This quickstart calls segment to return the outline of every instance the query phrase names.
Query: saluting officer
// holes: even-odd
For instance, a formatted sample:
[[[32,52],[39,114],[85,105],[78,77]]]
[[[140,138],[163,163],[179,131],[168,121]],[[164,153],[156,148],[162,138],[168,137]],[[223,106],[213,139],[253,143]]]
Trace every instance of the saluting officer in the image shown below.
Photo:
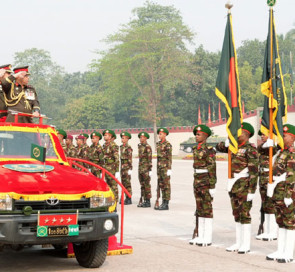
[[[216,154],[215,150],[211,147],[207,146],[206,142],[207,138],[211,136],[212,132],[211,132],[210,128],[205,125],[198,125],[194,128],[193,132],[196,137],[196,141],[198,144],[193,147],[193,155],[194,161],[193,165],[194,171],[194,194],[196,201],[196,216],[198,216],[198,237],[193,239],[188,243],[193,244],[197,244],[201,246],[207,246],[211,245],[212,241],[212,232],[213,210],[212,206],[213,198],[215,192],[216,176]]]
[[[149,134],[146,132],[140,132],[138,135],[140,142],[138,145],[138,151],[139,161],[138,174],[141,190],[141,197],[139,203],[136,207],[141,207],[146,208],[151,206],[150,200],[152,196],[151,191],[151,184],[150,184],[152,173],[152,151],[151,146],[147,143],[147,139],[149,139]],[[142,202],[142,198],[144,198],[144,202]]]
[[[275,161],[273,169],[273,184],[268,184],[267,195],[272,198],[274,202],[276,221],[279,227],[278,238],[277,251],[267,256],[267,260],[278,260],[279,263],[292,262],[293,258],[295,234],[295,207],[294,203],[295,199],[295,176],[294,172],[295,168],[295,152],[294,148],[295,134],[295,126],[286,123],[283,127],[284,150],[281,150]]]
[[[28,71],[28,65],[23,67],[19,67],[14,69],[14,75],[11,75],[1,81],[5,99],[6,104],[8,108],[8,113],[7,117],[6,122],[14,122],[14,117],[12,111],[24,113],[31,114],[35,117],[40,117],[40,106],[37,95],[36,90],[30,85],[28,85],[30,73]],[[18,116],[18,122],[23,123],[32,123],[32,117],[26,116]]]
[[[132,155],[133,151],[132,147],[128,144],[129,139],[131,139],[131,134],[127,132],[122,132],[120,135],[122,143],[120,147],[120,151],[121,169],[121,181],[123,185],[127,190],[130,194],[132,197],[131,173],[132,175]],[[132,204],[132,199],[127,196],[126,197],[123,204],[128,205]]]
[[[102,135],[98,132],[95,131],[91,133],[91,136],[92,144],[89,148],[88,155],[90,161],[98,165],[103,167],[104,165],[104,158],[103,151],[102,147],[99,142],[102,138]],[[97,168],[93,166],[91,168],[92,172],[96,177],[100,177],[101,171]]]
[[[109,130],[108,129],[103,131],[103,134],[105,142],[103,146],[104,160],[105,169],[109,171],[112,175],[113,174],[118,180],[120,176],[119,169],[119,149],[118,145],[114,142],[116,135],[113,130]],[[115,180],[110,177],[110,176],[106,175],[106,181],[112,190],[116,198],[117,203],[118,201],[118,186]]]
[[[243,254],[250,251],[251,229],[251,219],[250,212],[252,205],[252,200],[253,200],[257,185],[258,171],[258,166],[259,162],[257,149],[249,143],[249,138],[254,135],[254,129],[251,124],[244,122],[241,124],[242,132],[238,139],[238,151],[236,154],[232,153],[231,156],[232,163],[231,164],[231,174],[232,178],[227,182],[228,184],[227,188],[230,197],[234,217],[236,224],[236,243],[226,249],[228,251],[238,251],[238,253]],[[222,142],[216,145],[216,149],[221,152],[228,152],[229,143],[227,139],[227,143]]]
[[[162,197],[162,203],[159,207],[155,206],[155,210],[169,210],[169,201],[171,197],[171,190],[170,179],[172,172],[171,168],[172,166],[172,145],[166,140],[166,136],[169,135],[169,131],[165,128],[162,127],[157,130],[157,135],[158,133],[160,142],[157,142],[157,168],[158,182],[158,186],[157,190],[161,189]]]
[[[5,122],[7,114],[7,112],[1,112],[2,111],[7,111],[7,106],[6,106],[4,94],[2,88],[2,84],[0,84],[0,118],[0,122]],[[2,71],[1,75],[2,75],[0,79],[1,81],[5,79],[10,76],[12,72],[10,64],[8,64],[0,66],[0,71]],[[6,71],[3,71],[4,70]]]

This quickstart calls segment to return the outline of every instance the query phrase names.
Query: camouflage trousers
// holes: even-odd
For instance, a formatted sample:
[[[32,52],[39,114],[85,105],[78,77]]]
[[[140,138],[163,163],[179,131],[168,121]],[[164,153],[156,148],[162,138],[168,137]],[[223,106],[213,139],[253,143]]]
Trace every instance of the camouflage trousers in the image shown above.
[[[147,170],[148,171],[141,172],[140,171],[138,175],[141,188],[141,197],[142,197],[146,200],[151,199],[152,195],[151,194],[151,183],[150,185],[151,177],[149,175],[149,171]]]
[[[199,217],[212,218],[213,218],[213,212],[212,203],[213,199],[210,194],[209,191],[209,187],[201,186],[203,187],[198,186],[197,183],[198,180],[195,179],[194,182],[194,194],[196,202],[197,211],[196,212]]]
[[[113,192],[115,196],[117,203],[118,201],[118,186],[115,180],[108,175],[106,175],[105,178],[106,181],[109,186]],[[108,169],[106,165],[105,169],[109,171],[109,172],[115,176],[116,171],[111,168],[112,169]]]
[[[167,168],[158,168],[157,171],[158,181],[158,185],[161,191],[162,195],[162,200],[170,200],[171,196],[170,175],[169,177],[167,174]]]
[[[279,228],[283,228],[291,230],[295,230],[295,219],[294,215],[295,215],[294,211],[295,211],[294,199],[293,198],[293,203],[287,207],[286,206],[284,202],[284,200],[274,200],[274,205],[275,211],[276,221],[279,227]]]
[[[131,177],[132,176],[128,175],[128,169],[121,169],[121,181],[123,185],[127,190],[130,194],[131,196],[132,194]]]
[[[263,212],[269,214],[274,214],[275,212],[274,203],[272,199],[267,196],[267,185],[269,181],[269,180],[268,176],[264,176],[267,174],[262,174],[264,175],[260,175],[259,180],[259,184],[260,188],[259,188],[261,199],[261,204],[262,202],[261,208],[261,212]]]
[[[91,166],[91,171],[93,175],[99,178],[101,173],[101,170],[93,166]],[[97,161],[90,161],[93,163],[98,164]]]
[[[231,202],[232,209],[235,222],[237,222],[243,224],[250,224],[251,220],[250,211],[252,207],[252,201],[247,201],[247,198],[248,190],[244,190],[246,191],[238,194],[229,192],[229,194]]]

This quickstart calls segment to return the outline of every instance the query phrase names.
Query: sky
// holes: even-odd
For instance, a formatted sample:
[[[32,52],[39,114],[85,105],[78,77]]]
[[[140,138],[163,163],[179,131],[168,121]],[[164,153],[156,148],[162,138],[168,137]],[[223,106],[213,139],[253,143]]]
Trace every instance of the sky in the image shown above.
[[[143,6],[146,0],[21,0],[3,1],[1,5],[1,16],[2,26],[1,31],[2,49],[0,53],[1,65],[13,62],[15,52],[21,52],[27,49],[34,48],[42,49],[49,52],[53,61],[64,68],[66,72],[70,73],[79,71],[84,72],[93,59],[98,58],[94,51],[106,49],[106,45],[103,41],[108,35],[113,34],[119,29],[120,25],[128,23],[132,17],[132,8]],[[172,5],[181,12],[184,23],[197,35],[190,51],[202,44],[207,51],[221,51],[225,28],[227,11],[224,6],[227,0],[156,0],[152,2],[164,5]],[[268,24],[268,11],[267,0],[231,0],[234,5],[232,10],[234,35],[236,47],[240,46],[244,40],[253,39],[266,40]],[[277,34],[286,34],[290,29],[295,28],[295,0],[278,0],[274,9]]]

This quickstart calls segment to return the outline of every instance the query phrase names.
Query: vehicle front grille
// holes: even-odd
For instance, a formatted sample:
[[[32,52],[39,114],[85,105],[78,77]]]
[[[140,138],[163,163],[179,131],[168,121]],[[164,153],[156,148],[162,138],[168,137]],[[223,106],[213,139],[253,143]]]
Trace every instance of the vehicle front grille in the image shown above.
[[[24,207],[29,206],[31,206],[33,210],[58,210],[87,209],[89,208],[89,199],[80,199],[82,200],[66,201],[59,201],[59,203],[55,205],[50,205],[45,201],[33,201],[15,200],[14,205],[14,210],[18,211],[22,211]]]

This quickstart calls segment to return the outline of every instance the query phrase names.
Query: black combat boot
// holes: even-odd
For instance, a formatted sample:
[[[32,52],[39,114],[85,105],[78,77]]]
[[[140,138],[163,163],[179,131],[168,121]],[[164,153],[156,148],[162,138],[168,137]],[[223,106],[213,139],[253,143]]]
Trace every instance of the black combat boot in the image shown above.
[[[169,200],[163,200],[163,203],[160,205],[159,210],[169,210]]]
[[[150,199],[146,199],[144,202],[142,207],[144,208],[151,207]]]
[[[124,203],[124,205],[131,205],[132,203],[132,202],[131,198],[127,197],[126,196]]]
[[[137,206],[138,207],[143,207],[143,203],[144,204],[140,198],[140,200]]]

